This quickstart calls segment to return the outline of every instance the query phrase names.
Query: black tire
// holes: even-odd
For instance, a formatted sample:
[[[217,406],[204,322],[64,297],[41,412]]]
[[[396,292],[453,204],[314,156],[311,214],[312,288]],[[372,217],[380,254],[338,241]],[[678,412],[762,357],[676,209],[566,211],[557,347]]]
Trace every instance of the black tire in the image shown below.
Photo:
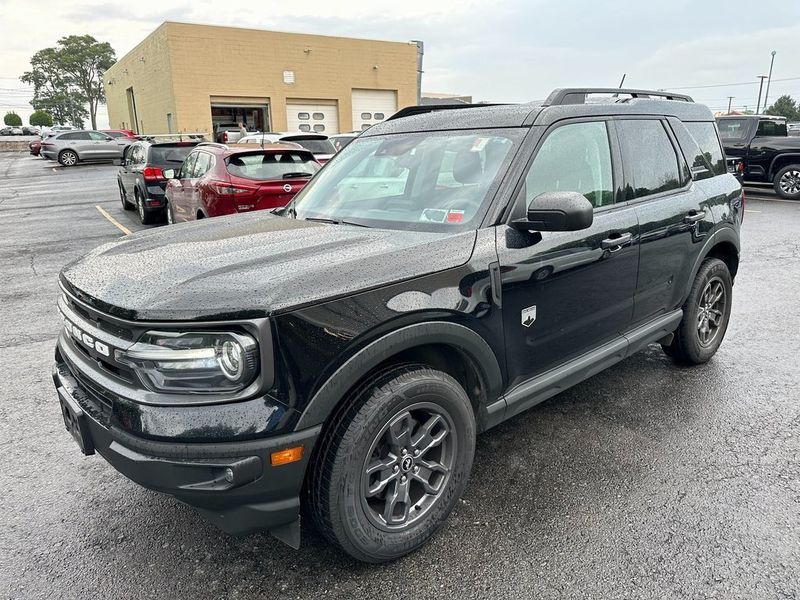
[[[127,195],[122,185],[118,180],[118,183],[120,198],[123,210],[128,211],[133,209],[130,203],[127,199]]]
[[[168,225],[171,225],[175,223],[174,214],[173,210],[172,209],[171,204],[167,199],[166,204],[166,220]]]
[[[308,480],[309,508],[318,529],[331,542],[358,560],[371,563],[391,561],[415,550],[427,542],[446,519],[465,489],[474,456],[476,428],[473,410],[464,389],[450,375],[419,365],[406,365],[390,368],[375,375],[358,388],[342,406],[320,443]],[[370,493],[370,484],[379,491]],[[428,486],[422,485],[427,475]]]
[[[146,207],[141,196],[137,189],[135,192],[135,200],[137,212],[140,222],[145,225],[149,225],[155,223],[155,217],[154,212]]]
[[[715,354],[724,338],[730,318],[732,299],[732,277],[726,264],[717,258],[708,258],[702,263],[683,308],[683,318],[669,347],[663,348],[667,354],[679,362],[693,365],[705,363]]]
[[[780,169],[776,174],[773,181],[773,186],[777,195],[785,199],[800,200],[800,164],[788,165]]]
[[[58,156],[58,161],[62,166],[69,167],[74,166],[78,163],[79,159],[77,153],[72,150],[67,149],[61,151]]]

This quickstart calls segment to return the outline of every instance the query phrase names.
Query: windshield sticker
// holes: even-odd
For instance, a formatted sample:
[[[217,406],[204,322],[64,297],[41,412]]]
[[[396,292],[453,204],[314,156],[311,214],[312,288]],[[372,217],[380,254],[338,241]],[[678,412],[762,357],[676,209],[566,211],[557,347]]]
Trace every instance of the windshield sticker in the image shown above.
[[[422,211],[420,221],[426,222],[430,222],[443,223],[448,216],[448,211],[443,209],[427,208]]]
[[[465,210],[450,210],[447,215],[446,221],[449,223],[459,223],[463,222]]]

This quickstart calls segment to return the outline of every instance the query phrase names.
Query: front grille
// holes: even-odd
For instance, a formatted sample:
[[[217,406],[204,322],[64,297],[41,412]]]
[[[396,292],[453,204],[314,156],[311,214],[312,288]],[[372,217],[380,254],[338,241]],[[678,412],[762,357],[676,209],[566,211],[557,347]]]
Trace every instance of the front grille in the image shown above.
[[[109,317],[99,311],[91,310],[77,302],[67,294],[63,294],[62,298],[69,308],[76,313],[99,329],[127,341],[133,341],[135,334],[132,329],[124,326],[117,322],[113,322]]]

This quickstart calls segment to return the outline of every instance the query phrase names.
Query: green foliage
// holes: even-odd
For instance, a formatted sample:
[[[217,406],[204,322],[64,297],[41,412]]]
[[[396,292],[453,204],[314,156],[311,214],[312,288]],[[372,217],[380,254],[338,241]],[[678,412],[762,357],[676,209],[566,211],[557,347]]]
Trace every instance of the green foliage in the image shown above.
[[[31,59],[31,70],[23,74],[20,80],[34,87],[34,98],[30,103],[35,109],[48,111],[54,120],[61,124],[69,123],[77,127],[83,127],[85,117],[90,116],[92,128],[96,128],[97,105],[105,100],[102,78],[103,74],[116,60],[113,48],[106,42],[99,42],[90,35],[77,36],[73,35],[60,38],[56,47],[46,48],[37,52]]]
[[[45,110],[38,109],[31,114],[29,118],[29,123],[31,126],[46,127],[51,127],[53,124],[53,119],[50,113]]]
[[[766,109],[765,114],[776,116],[782,116],[791,121],[800,120],[800,110],[795,100],[794,100],[788,95],[783,95],[778,98],[773,105]]]
[[[20,116],[16,113],[12,111],[10,111],[5,114],[4,119],[4,124],[7,126],[22,126],[22,120]]]

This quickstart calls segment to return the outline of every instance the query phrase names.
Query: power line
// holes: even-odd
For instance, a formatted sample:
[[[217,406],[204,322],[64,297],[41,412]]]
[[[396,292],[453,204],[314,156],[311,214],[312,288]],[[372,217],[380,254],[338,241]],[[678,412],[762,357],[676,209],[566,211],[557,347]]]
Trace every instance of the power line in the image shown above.
[[[747,85],[757,85],[759,81],[749,81],[747,82],[705,85],[693,86],[668,86],[662,89],[667,90],[680,90],[703,89],[722,87],[729,87]],[[773,79],[772,82],[787,81],[793,81],[800,80],[800,77],[791,77],[789,78]]]

